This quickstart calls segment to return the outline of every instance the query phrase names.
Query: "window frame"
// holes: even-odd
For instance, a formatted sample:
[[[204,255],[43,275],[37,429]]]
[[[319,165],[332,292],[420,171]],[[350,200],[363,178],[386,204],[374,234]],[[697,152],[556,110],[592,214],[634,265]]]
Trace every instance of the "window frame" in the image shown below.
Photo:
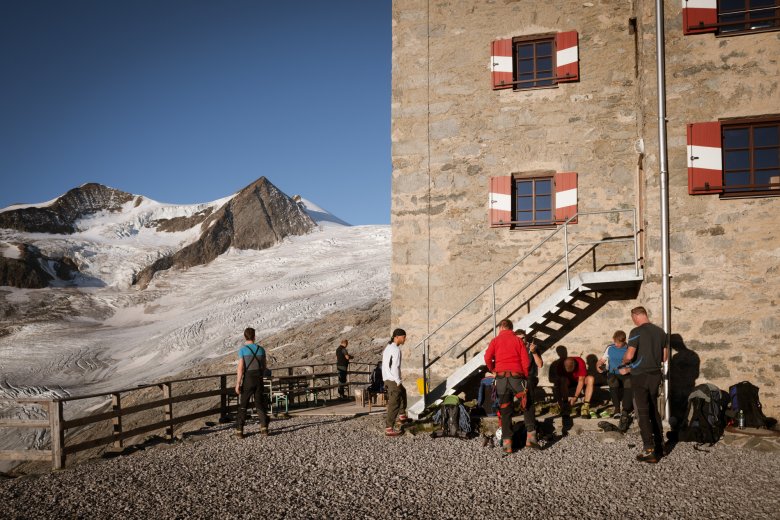
[[[771,185],[755,184],[756,171],[777,170],[780,174],[780,115],[762,117],[721,120],[722,185],[724,191],[720,194],[721,198],[776,196],[780,196],[780,185],[773,187]],[[726,180],[728,172],[745,171],[745,168],[737,168],[727,169],[727,161],[726,156],[729,151],[748,151],[748,172],[751,183],[743,185],[728,185]],[[771,127],[772,125],[778,129],[778,142],[769,145],[756,147],[754,140],[754,128]],[[726,148],[726,138],[725,134],[728,130],[741,129],[744,128],[750,129],[747,147],[740,147]],[[769,150],[777,148],[778,154],[778,165],[761,168],[755,168],[755,150]]]
[[[725,37],[762,32],[780,31],[780,0],[774,0],[774,6],[756,8],[751,10],[750,5],[751,0],[743,0],[746,4],[741,11],[737,10],[722,11],[723,0],[716,0],[716,16],[715,33],[716,37]],[[723,31],[724,28],[740,25],[746,26],[751,23],[750,13],[756,10],[763,10],[774,9],[773,16],[758,18],[752,20],[770,21],[774,24],[768,27],[748,28],[744,28],[737,30]],[[746,16],[740,21],[732,22],[722,22],[722,17],[735,14],[742,14]]]
[[[557,67],[557,50],[556,39],[557,33],[545,33],[514,37],[512,39],[512,61],[513,69],[512,74],[513,80],[512,91],[519,91],[554,88],[558,88]],[[519,66],[520,57],[518,51],[519,45],[534,44],[534,49],[533,68],[534,78],[530,80],[519,80],[520,73]],[[551,63],[550,76],[545,78],[539,78],[536,76],[537,70],[536,44],[550,42],[550,59]],[[548,85],[539,85],[535,83],[550,81]],[[522,83],[532,83],[532,86],[523,86]]]
[[[531,174],[512,174],[512,229],[549,229],[557,227],[555,211],[556,213],[555,198],[556,193],[555,186],[555,172],[538,172]],[[519,182],[532,182],[532,193],[530,197],[532,201],[532,209],[533,221],[524,222],[519,219],[519,210],[518,200],[519,196],[517,187]],[[550,208],[541,210],[536,207],[537,196],[536,191],[536,182],[545,180],[550,182]],[[536,211],[550,211],[550,220],[540,221],[536,221]]]

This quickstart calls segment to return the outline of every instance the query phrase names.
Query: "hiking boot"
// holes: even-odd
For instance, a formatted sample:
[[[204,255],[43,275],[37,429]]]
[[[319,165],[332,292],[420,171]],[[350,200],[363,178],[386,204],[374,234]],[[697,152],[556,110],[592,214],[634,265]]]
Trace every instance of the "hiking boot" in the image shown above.
[[[526,442],[526,448],[530,448],[535,450],[539,450],[542,448],[541,447],[538,443],[535,435],[530,435],[530,433],[527,437]]]
[[[561,406],[557,404],[552,404],[554,405],[551,405],[548,411],[549,414],[556,415],[560,415],[561,413]]]
[[[396,437],[402,435],[402,431],[395,430],[395,429],[391,427],[387,427],[385,430],[385,436],[390,437]]]
[[[658,462],[659,459],[655,452],[654,448],[650,448],[644,450],[636,456],[637,461],[649,463],[653,464]]]
[[[397,421],[402,424],[412,421],[405,415],[400,415],[397,417]]]
[[[618,428],[621,433],[626,433],[628,430],[631,423],[631,416],[628,414],[623,414],[620,418]]]
[[[512,449],[512,439],[503,439],[502,444],[502,448],[505,454],[511,454],[513,450]]]
[[[589,404],[586,403],[582,405],[581,410],[581,414],[580,412],[581,417],[586,418],[591,418],[591,413],[590,409]]]
[[[236,429],[234,432],[235,437],[239,439],[243,439],[244,437],[244,435],[243,430],[239,429]]]
[[[606,409],[597,414],[599,418],[607,418],[612,416],[613,414],[607,409]]]
[[[622,417],[622,416],[621,412],[617,411],[619,412],[614,413],[611,418],[616,419],[621,419]]]

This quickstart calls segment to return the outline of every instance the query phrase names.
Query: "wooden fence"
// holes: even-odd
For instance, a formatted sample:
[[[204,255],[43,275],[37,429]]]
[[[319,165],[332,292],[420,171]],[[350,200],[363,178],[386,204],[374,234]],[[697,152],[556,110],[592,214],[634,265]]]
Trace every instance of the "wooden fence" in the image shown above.
[[[126,439],[157,430],[164,430],[165,439],[173,440],[174,426],[204,417],[218,415],[221,421],[226,421],[229,413],[237,409],[237,404],[229,405],[229,396],[235,396],[234,384],[228,386],[228,378],[235,379],[234,373],[171,380],[107,392],[51,399],[27,398],[1,400],[18,405],[40,405],[47,413],[48,419],[0,419],[0,427],[27,429],[50,429],[51,449],[0,450],[0,460],[23,461],[51,461],[54,469],[64,468],[67,456],[85,450],[109,444],[121,449]],[[66,419],[63,413],[65,403],[102,397],[111,399],[111,411],[88,414],[78,418]],[[74,444],[66,444],[66,430],[98,423],[104,421],[112,421],[112,434]],[[274,368],[272,377],[283,375],[308,375],[312,376],[334,374],[335,363],[290,366]],[[123,419],[129,415],[156,408],[163,408],[163,420],[138,426],[128,430],[123,429]],[[174,404],[219,396],[219,405],[205,410],[178,416],[174,416]],[[174,395],[174,385],[183,383],[218,379],[220,388]],[[124,407],[122,401],[129,393],[157,387],[161,390],[161,398]],[[362,384],[368,381],[368,375],[376,363],[350,363],[350,384]],[[338,384],[316,385],[320,378],[311,377],[312,390],[335,388]],[[352,380],[356,376],[364,381]],[[364,366],[366,370],[355,370]]]

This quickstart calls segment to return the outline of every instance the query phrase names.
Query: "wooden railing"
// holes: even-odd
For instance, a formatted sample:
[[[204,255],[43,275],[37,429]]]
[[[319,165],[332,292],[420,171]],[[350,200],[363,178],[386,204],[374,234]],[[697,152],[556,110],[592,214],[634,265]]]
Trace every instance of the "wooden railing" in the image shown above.
[[[17,405],[40,405],[47,413],[48,419],[0,419],[0,427],[27,429],[50,429],[51,449],[0,450],[0,460],[21,461],[51,461],[54,469],[64,468],[67,456],[89,449],[111,444],[118,448],[124,447],[124,441],[133,437],[158,430],[164,430],[164,437],[169,440],[174,439],[174,426],[205,417],[218,415],[221,422],[226,421],[229,413],[237,409],[237,404],[229,405],[229,396],[235,396],[234,384],[228,385],[228,378],[235,380],[235,373],[231,373],[170,380],[107,392],[50,399],[31,398],[11,399],[0,399],[0,401]],[[91,413],[77,418],[64,419],[64,404],[77,401],[111,397],[111,411]],[[110,420],[112,425],[111,434],[73,444],[66,445],[66,431]],[[278,367],[272,369],[272,376],[286,375],[314,375],[333,372],[336,364],[326,363]],[[183,415],[174,415],[174,404],[219,396],[219,406]],[[139,425],[127,430],[123,428],[123,419],[130,415],[157,408],[163,408],[163,420]],[[123,407],[123,399],[130,393],[157,387],[161,390],[161,398]],[[220,388],[174,395],[174,385],[218,379]],[[359,384],[368,381],[368,375],[376,363],[350,363],[349,375],[366,381],[350,380],[349,384]],[[316,379],[312,379],[312,385],[316,385]],[[364,366],[366,370],[357,370]]]

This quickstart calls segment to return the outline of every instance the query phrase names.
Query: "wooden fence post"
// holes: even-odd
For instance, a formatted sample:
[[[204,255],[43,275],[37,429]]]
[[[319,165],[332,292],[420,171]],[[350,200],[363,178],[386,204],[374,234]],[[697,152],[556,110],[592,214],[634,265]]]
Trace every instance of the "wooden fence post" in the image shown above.
[[[227,414],[227,375],[221,375],[220,378],[220,412],[219,423],[225,423],[228,421]]]
[[[119,392],[112,394],[112,411],[117,414],[112,420],[113,429],[113,433],[115,437],[114,443],[114,447],[119,448],[123,448],[123,441],[121,437],[122,431],[121,399]]]
[[[172,397],[171,382],[161,384],[163,391],[163,397],[169,401],[164,405],[164,417],[165,421],[172,421],[173,417],[173,404],[171,399]],[[165,427],[165,438],[172,441],[174,433],[174,428],[173,424],[170,424]]]
[[[53,400],[48,402],[48,412],[50,424],[50,430],[53,470],[63,469],[65,465],[64,440],[64,431],[62,427],[63,419],[63,403],[58,400]]]

